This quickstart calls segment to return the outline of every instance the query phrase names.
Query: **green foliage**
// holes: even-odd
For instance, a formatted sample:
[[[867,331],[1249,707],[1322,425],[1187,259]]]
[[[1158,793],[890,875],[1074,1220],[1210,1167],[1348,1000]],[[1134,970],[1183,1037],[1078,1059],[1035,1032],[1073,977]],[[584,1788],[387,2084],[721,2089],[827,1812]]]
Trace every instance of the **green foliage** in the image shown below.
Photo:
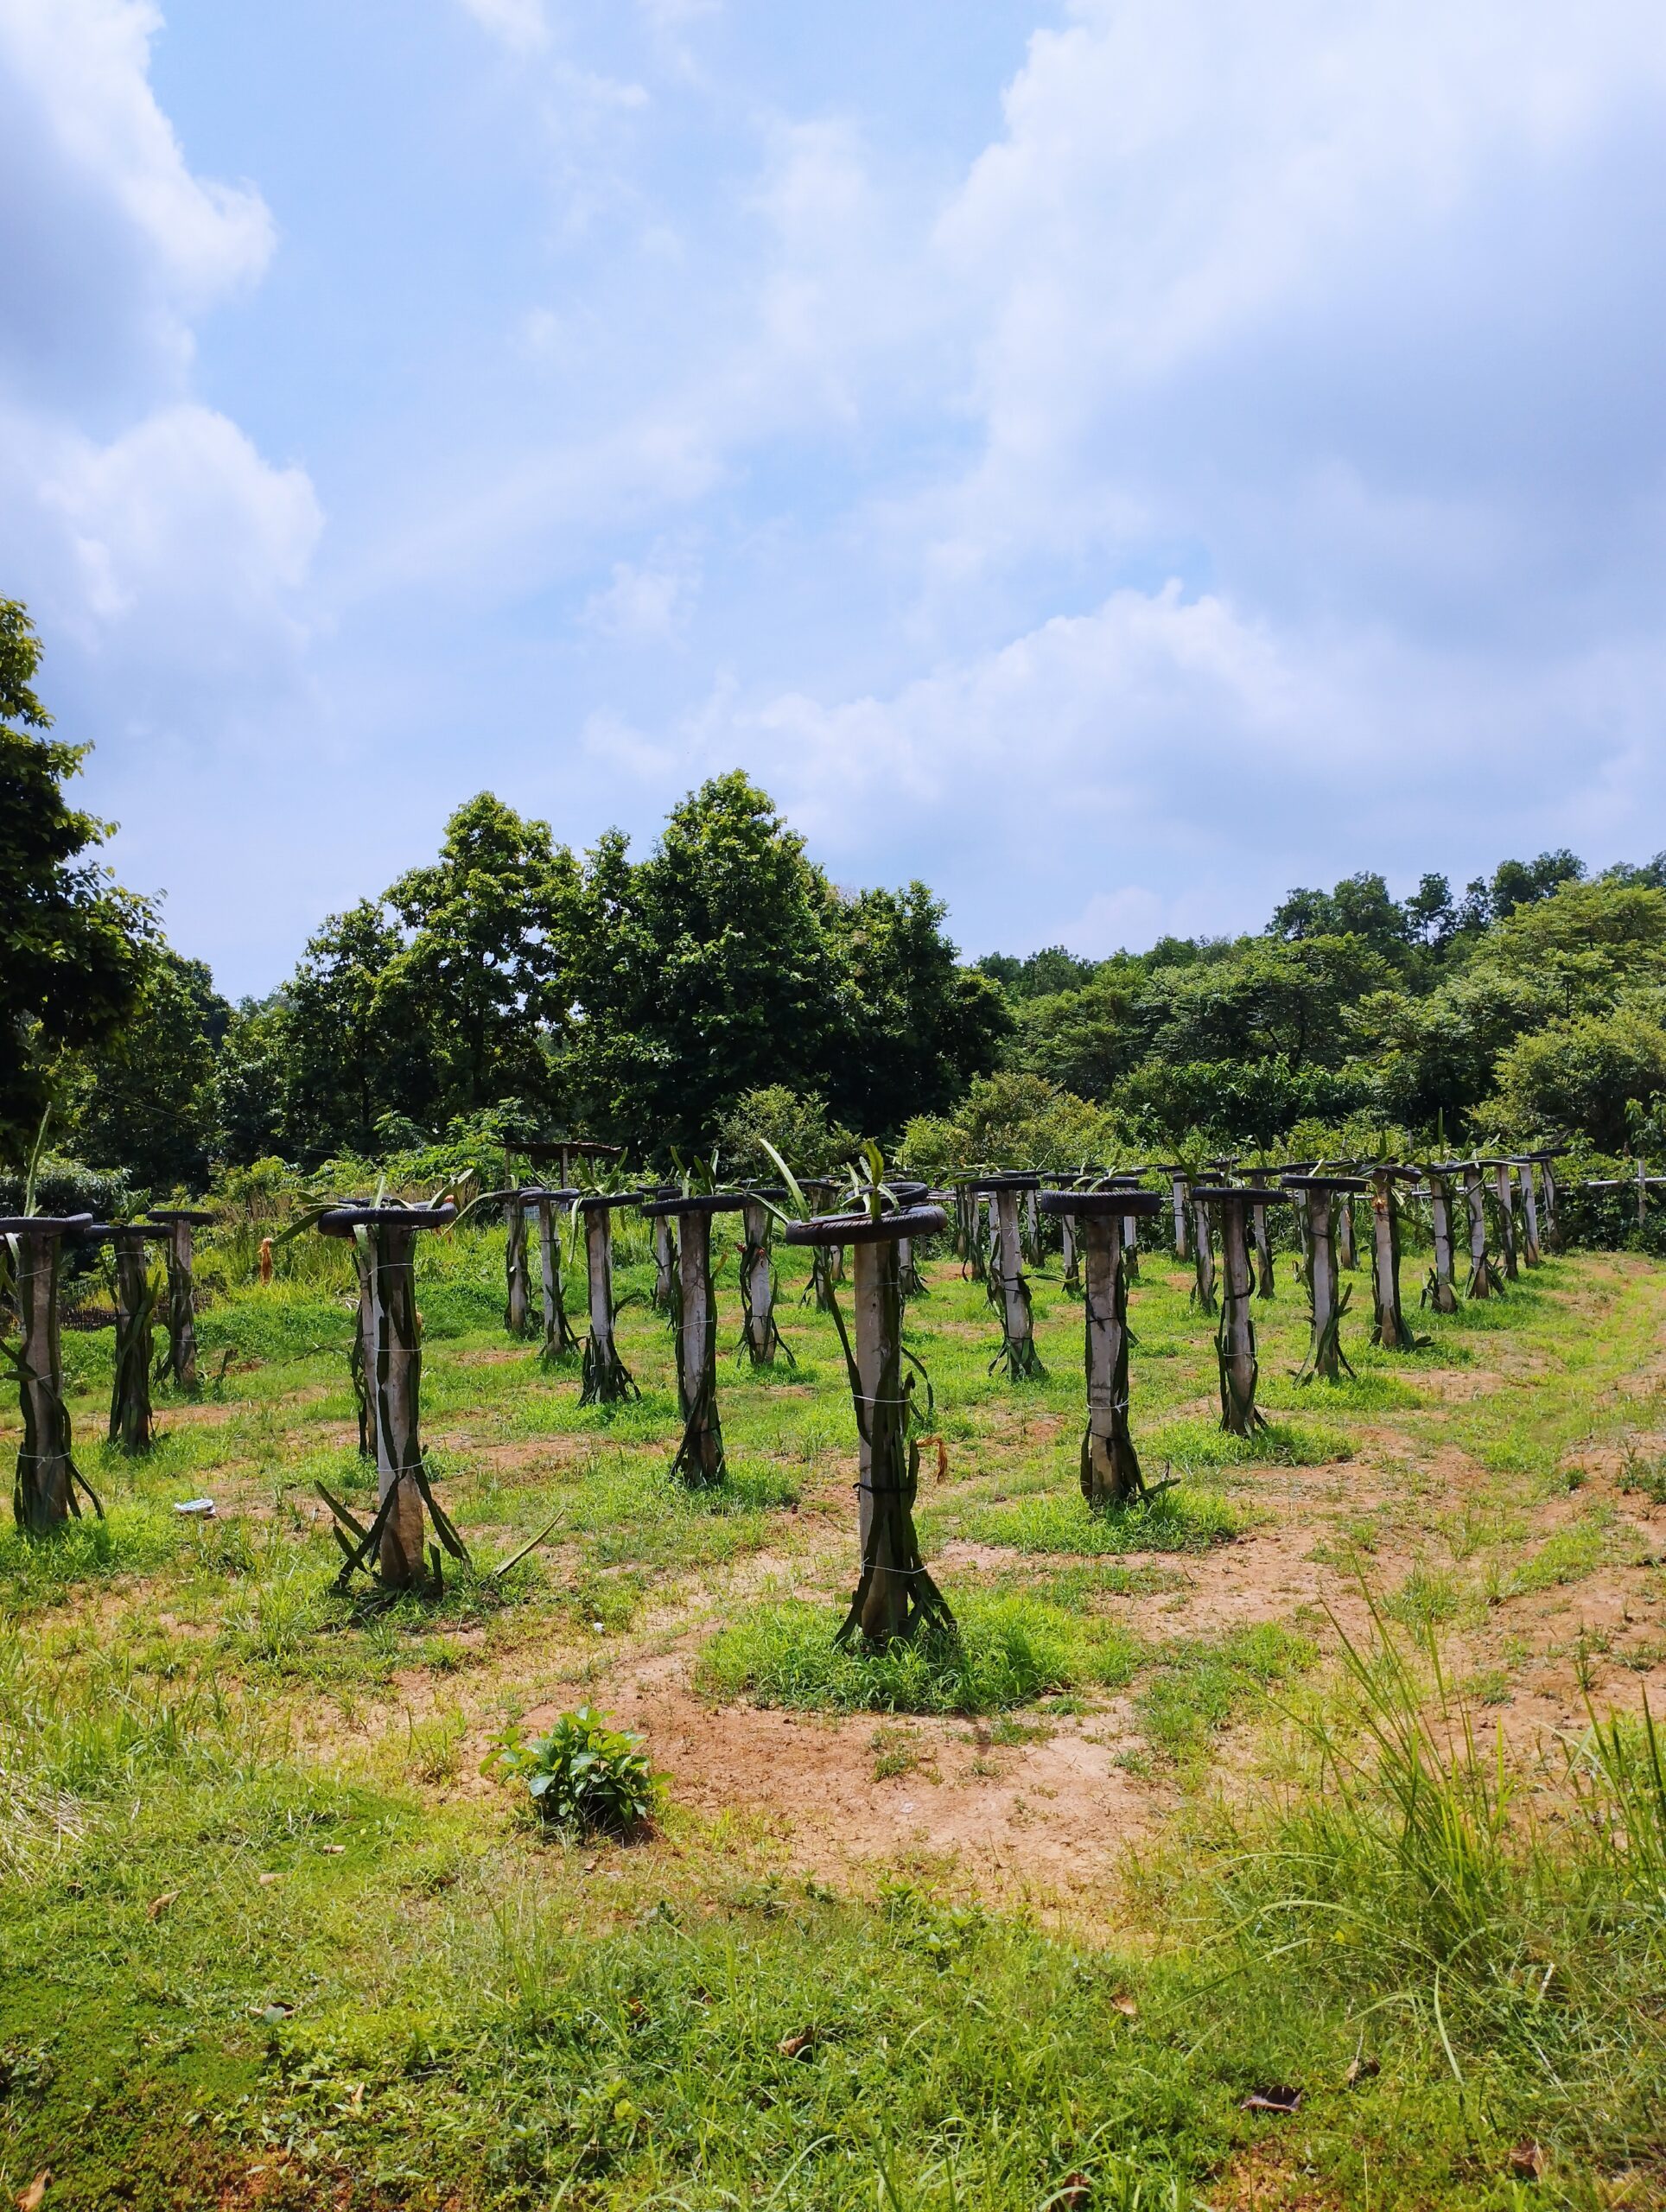
[[[650,1822],[659,1802],[660,1786],[639,1735],[609,1727],[602,1715],[588,1706],[560,1715],[548,1733],[527,1740],[512,1726],[498,1741],[481,1770],[525,1783],[534,1815],[545,1825],[569,1838],[595,1833],[625,1837]]]
[[[830,1120],[824,1101],[817,1094],[797,1094],[784,1084],[773,1084],[745,1094],[735,1101],[719,1125],[717,1148],[726,1173],[773,1180],[778,1171],[766,1146],[771,1146],[798,1175],[836,1168],[855,1154],[858,1136]]]
[[[209,969],[159,943],[146,947],[137,1000],[119,1032],[97,1056],[76,1054],[64,1077],[73,1096],[66,1109],[67,1135],[79,1156],[119,1173],[150,1191],[203,1190],[220,1145],[216,1057],[232,1014],[227,1002],[214,992]]]
[[[1510,1139],[1529,1138],[1542,1131],[1580,1131],[1605,1150],[1618,1154],[1626,1147],[1629,1133],[1628,1107],[1666,1095],[1666,1007],[1656,1009],[1626,1004],[1603,1014],[1586,1014],[1546,1025],[1518,1038],[1497,1059],[1495,1093],[1478,1109],[1478,1121]]]
[[[932,1180],[979,1166],[1062,1169],[1113,1160],[1125,1153],[1132,1139],[1120,1116],[1055,1087],[1041,1077],[1016,1071],[1005,1071],[974,1081],[952,1116],[919,1116],[908,1122],[897,1154],[899,1166]]]
[[[67,804],[62,786],[79,771],[90,748],[50,739],[51,720],[32,687],[39,659],[39,641],[22,604],[0,599],[0,1160],[20,1160],[35,1135],[53,1089],[53,1057],[63,1050],[96,1046],[111,1035],[130,1009],[139,989],[144,950],[155,932],[155,912],[146,901],[114,886],[92,855],[111,826]]]

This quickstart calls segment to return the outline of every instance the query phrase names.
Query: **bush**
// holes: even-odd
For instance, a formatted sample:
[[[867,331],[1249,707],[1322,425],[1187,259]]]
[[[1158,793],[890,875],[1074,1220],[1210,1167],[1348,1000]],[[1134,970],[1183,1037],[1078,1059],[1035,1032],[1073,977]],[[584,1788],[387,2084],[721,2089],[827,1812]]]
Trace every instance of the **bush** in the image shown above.
[[[589,1707],[560,1716],[549,1734],[526,1740],[513,1726],[500,1738],[480,1770],[525,1781],[533,1813],[544,1822],[568,1838],[595,1832],[625,1836],[651,1821],[659,1802],[660,1785],[638,1735],[607,1727],[604,1716]]]

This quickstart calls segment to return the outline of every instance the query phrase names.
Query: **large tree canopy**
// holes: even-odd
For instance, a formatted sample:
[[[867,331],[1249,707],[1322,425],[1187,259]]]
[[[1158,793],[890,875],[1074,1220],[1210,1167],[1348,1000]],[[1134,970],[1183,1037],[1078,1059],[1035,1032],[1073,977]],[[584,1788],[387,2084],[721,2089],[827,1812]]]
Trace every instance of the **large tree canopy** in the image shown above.
[[[91,748],[49,738],[51,719],[32,688],[39,661],[39,641],[22,604],[0,599],[0,1151],[15,1160],[25,1149],[51,1096],[55,1057],[65,1049],[94,1045],[110,1036],[137,1001],[155,917],[146,902],[118,888],[92,855],[110,826],[68,804],[62,791]]]

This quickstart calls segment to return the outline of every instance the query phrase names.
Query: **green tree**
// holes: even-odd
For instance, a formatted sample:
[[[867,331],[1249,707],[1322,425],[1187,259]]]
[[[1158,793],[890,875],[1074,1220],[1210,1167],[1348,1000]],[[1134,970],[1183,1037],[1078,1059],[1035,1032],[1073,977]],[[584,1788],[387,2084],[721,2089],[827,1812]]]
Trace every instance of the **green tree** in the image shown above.
[[[1338,883],[1331,893],[1301,889],[1293,891],[1274,912],[1269,934],[1293,940],[1352,936],[1392,964],[1402,964],[1413,941],[1414,924],[1408,912],[1392,898],[1382,874],[1363,871]],[[1431,887],[1431,879],[1424,878],[1424,893]]]
[[[1154,991],[1149,969],[1140,958],[1121,954],[1101,964],[1080,987],[1029,1000],[1019,1007],[1017,1031],[1008,1051],[1013,1063],[1043,1076],[1063,1089],[1091,1098],[1104,1098],[1145,1059],[1165,1001]]]
[[[438,860],[399,877],[385,896],[405,933],[378,978],[374,997],[375,1018],[424,1041],[432,1065],[434,1110],[445,1121],[512,1098],[552,1105],[551,1052],[566,1026],[570,997],[567,954],[579,873],[568,849],[556,847],[547,823],[522,817],[489,793],[481,793],[451,816]],[[408,1097],[390,1096],[385,1104],[421,1118],[422,1109]]]
[[[147,949],[138,995],[130,1016],[102,1048],[76,1055],[72,1081],[76,1102],[68,1112],[68,1141],[79,1156],[97,1166],[119,1170],[144,1189],[204,1188],[220,1149],[218,1047],[231,1018],[231,1007],[214,989],[209,968],[157,942]]]
[[[1013,1018],[1000,985],[984,974],[957,967],[955,949],[942,930],[945,909],[918,880],[902,892],[868,890],[834,903],[830,931],[845,1036],[833,1039],[825,1063],[825,1084],[834,1109],[862,1133],[880,1136],[899,1130],[911,1115],[947,1109],[974,1077],[993,1071],[1001,1042],[1012,1030]]]
[[[367,1158],[378,1153],[378,1122],[391,1111],[420,1120],[434,1113],[439,1088],[437,1040],[408,982],[390,987],[390,976],[402,949],[400,935],[378,901],[366,899],[328,920],[308,942],[271,1027],[278,1046],[280,1098],[277,1135],[289,1156],[313,1163],[343,1149]]]
[[[64,1050],[92,1046],[113,1033],[134,1005],[143,977],[144,951],[155,931],[154,912],[146,901],[116,887],[92,855],[111,826],[67,804],[62,787],[79,770],[91,747],[51,739],[51,720],[31,686],[39,664],[39,640],[21,603],[0,600],[0,1154],[16,1158],[26,1149],[50,1094],[54,1058]]]
[[[1109,1165],[1127,1154],[1135,1140],[1126,1122],[1116,1112],[1068,1093],[1031,1072],[1004,1071],[974,1080],[952,1114],[918,1116],[907,1123],[898,1154],[898,1166],[932,1180],[980,1166],[1069,1170],[1089,1165]]]
[[[1666,1092],[1666,1018],[1660,1005],[1627,1004],[1603,1013],[1582,1014],[1535,1029],[1519,1038],[1498,1059],[1496,1090],[1478,1109],[1477,1124],[1516,1141],[1543,1134],[1586,1134],[1600,1150],[1619,1154],[1626,1147],[1631,1106],[1646,1109]]]
[[[858,1141],[854,1133],[831,1121],[824,1100],[816,1093],[801,1094],[779,1084],[746,1093],[723,1116],[716,1137],[724,1173],[774,1181],[779,1173],[763,1142],[766,1139],[798,1175],[837,1168],[855,1153]]]
[[[1152,1050],[1156,1058],[1175,1065],[1195,1060],[1280,1059],[1292,1075],[1311,1065],[1336,1067],[1345,1058],[1350,1043],[1345,1013],[1364,994],[1386,987],[1393,975],[1388,961],[1362,938],[1317,935],[1288,941],[1248,939],[1228,957],[1203,968],[1183,971],[1162,986],[1161,1019],[1154,1027]]]
[[[710,780],[675,808],[652,854],[634,866],[618,832],[603,839],[589,857],[573,931],[575,991],[584,1014],[571,1039],[575,1078],[595,1116],[652,1150],[692,1152],[709,1142],[727,1107],[744,1094],[779,1084],[798,1092],[820,1089],[831,1045],[854,1017],[840,1000],[840,973],[830,932],[836,898],[766,795],[737,771]]]

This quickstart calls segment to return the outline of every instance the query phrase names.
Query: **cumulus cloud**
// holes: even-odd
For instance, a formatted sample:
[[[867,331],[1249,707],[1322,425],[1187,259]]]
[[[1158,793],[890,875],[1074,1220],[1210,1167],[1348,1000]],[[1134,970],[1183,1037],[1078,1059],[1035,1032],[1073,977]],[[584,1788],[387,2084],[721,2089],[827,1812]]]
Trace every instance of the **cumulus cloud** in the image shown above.
[[[259,277],[273,249],[273,222],[258,191],[194,176],[149,84],[149,46],[161,16],[141,0],[0,0],[0,289],[11,305],[0,324],[0,375],[10,389],[48,405],[125,398],[153,380],[181,377],[192,357],[191,319],[215,300]]]

